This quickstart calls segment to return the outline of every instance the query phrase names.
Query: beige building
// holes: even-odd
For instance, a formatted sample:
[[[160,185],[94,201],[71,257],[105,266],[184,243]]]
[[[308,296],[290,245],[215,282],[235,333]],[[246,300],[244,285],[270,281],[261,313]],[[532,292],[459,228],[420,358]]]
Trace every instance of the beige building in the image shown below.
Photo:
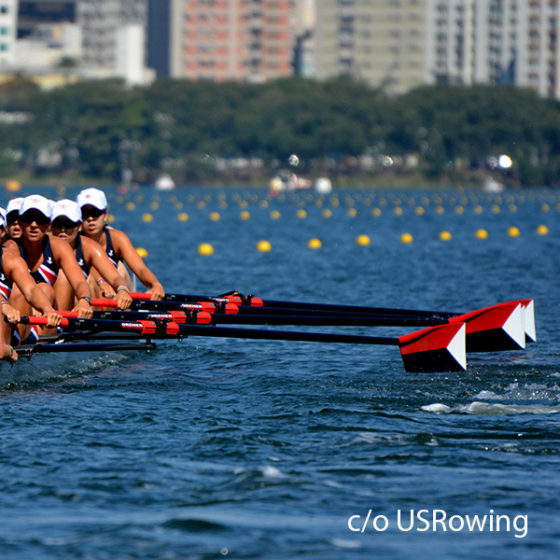
[[[323,79],[340,75],[348,75],[377,87],[382,87],[393,93],[401,93],[419,84],[426,83],[430,78],[426,68],[427,0],[321,0],[316,3],[317,16],[315,64],[316,78]]]

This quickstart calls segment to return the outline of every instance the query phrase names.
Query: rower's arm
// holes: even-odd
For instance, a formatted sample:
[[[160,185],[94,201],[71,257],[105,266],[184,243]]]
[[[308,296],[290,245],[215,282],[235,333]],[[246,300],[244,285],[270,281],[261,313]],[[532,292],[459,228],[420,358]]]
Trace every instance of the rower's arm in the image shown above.
[[[26,262],[19,255],[13,254],[9,256],[9,262],[8,267],[3,267],[10,274],[12,279],[18,287],[24,297],[33,307],[41,312],[48,320],[47,327],[54,327],[60,324],[62,318],[55,310],[45,293],[34,280],[29,272]]]
[[[55,237],[51,237],[50,240],[53,256],[58,265],[64,272],[73,290],[78,302],[74,309],[78,311],[81,318],[91,318],[93,310],[88,300],[91,300],[91,294],[89,286],[75,257],[72,247],[65,241]]]
[[[94,277],[103,278],[115,291],[116,297],[118,301],[118,307],[121,309],[128,309],[132,302],[126,282],[116,268],[111,262],[107,255],[100,245],[85,236],[82,240],[82,247],[84,258],[88,264]]]
[[[166,295],[163,287],[151,270],[147,267],[142,258],[139,256],[127,235],[123,232],[119,230],[111,229],[111,237],[113,242],[113,246],[116,252],[121,256],[132,272],[136,275],[143,285],[150,289],[148,290],[152,295],[152,299],[157,300],[161,300]]]

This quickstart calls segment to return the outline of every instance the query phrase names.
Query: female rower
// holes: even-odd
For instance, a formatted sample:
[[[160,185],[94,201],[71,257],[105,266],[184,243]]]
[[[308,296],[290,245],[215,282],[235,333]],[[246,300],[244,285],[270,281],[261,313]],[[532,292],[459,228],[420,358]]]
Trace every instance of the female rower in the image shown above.
[[[98,189],[89,188],[80,192],[77,198],[77,202],[81,210],[83,223],[82,228],[83,235],[99,243],[115,266],[124,268],[123,263],[126,264],[148,290],[153,300],[161,300],[166,295],[163,287],[156,277],[145,264],[134,248],[128,236],[123,232],[106,225],[107,217],[107,201],[104,193]],[[103,285],[103,291],[107,296],[112,295],[110,287]],[[94,274],[95,281],[99,277]]]
[[[30,274],[25,262],[18,253],[0,245],[0,327],[2,332],[1,337],[0,359],[5,359],[12,362],[17,360],[17,354],[10,345],[14,330],[20,319],[20,311],[12,305],[12,290],[14,283],[27,302],[41,313],[47,317],[47,327],[55,327],[60,325],[62,318],[55,310],[38,284],[36,284]],[[29,335],[30,325],[19,325],[16,338],[23,340]],[[6,225],[5,218],[0,215],[0,235],[4,236],[6,232]]]
[[[64,240],[49,236],[47,232],[50,226],[51,204],[45,197],[38,195],[32,195],[24,198],[19,213],[19,218],[22,225],[23,233],[22,237],[15,242],[11,240],[5,243],[9,246],[15,246],[25,261],[33,279],[40,286],[52,305],[56,307],[54,285],[60,269],[64,272],[78,300],[74,308],[80,318],[91,318],[92,312],[90,290],[71,248]],[[25,315],[30,315],[31,307],[16,285],[11,295],[12,306]]]
[[[79,234],[79,228],[81,224],[81,213],[76,202],[67,199],[56,202],[52,212],[52,235],[69,243],[73,250],[77,261],[86,279],[93,266],[101,276],[100,281],[110,286],[116,294],[119,309],[128,309],[132,303],[132,299],[129,294],[129,290],[124,280],[101,247],[93,240]],[[74,294],[71,286],[63,271],[59,271],[58,277],[54,285],[55,294],[59,309],[70,309],[74,303]]]
[[[21,237],[22,231],[21,224],[19,220],[19,210],[23,201],[23,197],[19,197],[9,201],[6,210],[7,232],[8,237],[12,239],[16,239]]]
[[[5,209],[0,207],[0,224],[3,224],[3,227],[2,232],[0,236],[0,244],[3,243],[6,238],[6,211]]]

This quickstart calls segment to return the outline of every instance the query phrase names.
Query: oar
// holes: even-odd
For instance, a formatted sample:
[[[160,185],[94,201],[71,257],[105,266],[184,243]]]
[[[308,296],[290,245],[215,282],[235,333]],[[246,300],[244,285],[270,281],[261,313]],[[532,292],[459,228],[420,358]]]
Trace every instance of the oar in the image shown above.
[[[525,339],[524,323],[521,304],[516,302],[508,302],[445,319],[438,319],[433,317],[389,316],[370,314],[356,314],[311,310],[301,311],[297,309],[281,308],[250,308],[240,307],[237,314],[224,314],[217,311],[210,313],[194,308],[183,309],[179,311],[169,311],[168,314],[145,310],[146,315],[135,315],[136,319],[144,317],[194,324],[243,324],[339,326],[397,326],[408,327],[433,326],[446,323],[459,322],[466,322],[466,352],[479,352],[517,350],[525,348]],[[95,300],[106,307],[116,307],[117,300]],[[127,315],[100,315],[95,311],[97,317],[125,319]],[[166,309],[172,306],[173,302],[148,302],[148,308],[153,304],[164,304]],[[198,304],[176,302],[177,306],[195,306]]]
[[[157,347],[153,342],[131,343],[123,343],[119,342],[103,343],[92,342],[86,343],[78,343],[70,342],[65,344],[57,343],[48,343],[21,345],[13,347],[18,353],[20,357],[29,357],[35,354],[42,353],[77,352],[96,352],[119,351],[142,350],[153,350]]]
[[[378,318],[364,315],[360,316],[324,314],[320,316],[299,314],[291,315],[284,313],[279,315],[269,314],[232,315],[189,310],[171,310],[167,312],[154,310],[102,310],[93,312],[93,318],[119,320],[139,320],[144,319],[166,321],[173,321],[180,324],[201,324],[286,325],[301,326],[305,325],[322,326],[407,326],[414,327],[439,325],[443,322],[433,319],[422,319],[405,317],[401,318],[392,318],[388,317]],[[78,318],[78,311],[58,311],[63,317]],[[104,307],[115,307],[116,301],[106,301]]]
[[[217,312],[227,308],[229,313],[236,313],[236,307],[242,309],[246,313],[272,308],[274,313],[294,314],[298,312],[330,314],[367,315],[374,315],[380,317],[387,317],[431,318],[444,320],[458,313],[390,308],[310,303],[270,300],[264,300],[252,296],[228,295],[213,297],[170,293],[165,295],[165,300],[156,301],[151,299],[151,293],[143,293],[131,292],[130,296],[136,301],[144,302],[139,305],[148,305],[153,309],[162,309],[171,308],[168,302],[175,302],[175,305],[182,304],[191,304],[203,306],[205,310],[214,311],[213,306]]]
[[[396,338],[310,332],[267,330],[179,324],[174,322],[145,320],[133,321],[120,321],[105,319],[62,318],[62,326],[69,326],[75,329],[82,329],[104,331],[128,332],[132,331],[149,339],[166,338],[180,338],[190,336],[197,336],[273,340],[283,340],[334,343],[343,343],[381,345],[399,345],[405,369],[412,372],[460,371],[466,369],[465,337],[465,324],[458,322],[432,327]],[[41,325],[46,324],[47,319],[43,317],[22,317],[20,322]]]
[[[435,324],[428,321],[444,322],[452,318],[459,318],[466,314],[455,312],[407,309],[334,304],[326,303],[315,303],[278,300],[265,300],[251,295],[247,296],[235,291],[216,297],[170,293],[166,295],[166,301],[173,301],[179,304],[197,303],[205,306],[205,302],[216,305],[216,310],[228,308],[228,313],[236,313],[235,306],[239,307],[237,313],[250,313],[247,308],[265,309],[272,310],[272,314],[280,314],[282,310],[288,310],[286,314],[292,315],[303,312],[308,313],[350,314],[354,316],[363,314],[380,319],[384,318],[391,319],[401,318],[410,320],[424,318],[428,320],[425,324]],[[530,342],[536,341],[536,334],[534,314],[534,303],[532,299],[519,299],[499,305],[517,304],[521,306],[521,320],[523,324],[525,341]],[[151,300],[151,293],[131,293],[132,297],[137,300]],[[156,309],[170,309],[169,304],[164,304]],[[214,312],[211,307],[206,310]],[[520,347],[525,347],[524,342]]]

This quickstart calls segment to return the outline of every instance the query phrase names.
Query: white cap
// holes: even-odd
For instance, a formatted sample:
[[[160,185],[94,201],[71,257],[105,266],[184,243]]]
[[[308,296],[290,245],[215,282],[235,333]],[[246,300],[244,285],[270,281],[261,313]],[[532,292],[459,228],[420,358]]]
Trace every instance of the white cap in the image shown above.
[[[107,208],[107,200],[104,192],[98,189],[94,188],[88,188],[83,190],[78,194],[77,199],[77,203],[80,209],[85,205],[89,205],[93,206],[99,210],[105,211]]]
[[[19,212],[19,210],[24,199],[23,197],[17,197],[19,198],[12,199],[9,201],[6,210],[6,215],[7,215],[14,211]]]
[[[81,212],[76,202],[68,199],[64,199],[55,203],[52,212],[52,221],[59,217],[63,216],[67,218],[71,221],[77,223],[82,221]]]
[[[51,215],[52,208],[51,203],[48,199],[43,196],[39,195],[31,195],[24,198],[19,211],[20,217],[28,211],[33,209],[37,210],[50,219]]]
[[[6,213],[5,209],[0,207],[0,227],[5,227],[7,226],[6,217]]]

